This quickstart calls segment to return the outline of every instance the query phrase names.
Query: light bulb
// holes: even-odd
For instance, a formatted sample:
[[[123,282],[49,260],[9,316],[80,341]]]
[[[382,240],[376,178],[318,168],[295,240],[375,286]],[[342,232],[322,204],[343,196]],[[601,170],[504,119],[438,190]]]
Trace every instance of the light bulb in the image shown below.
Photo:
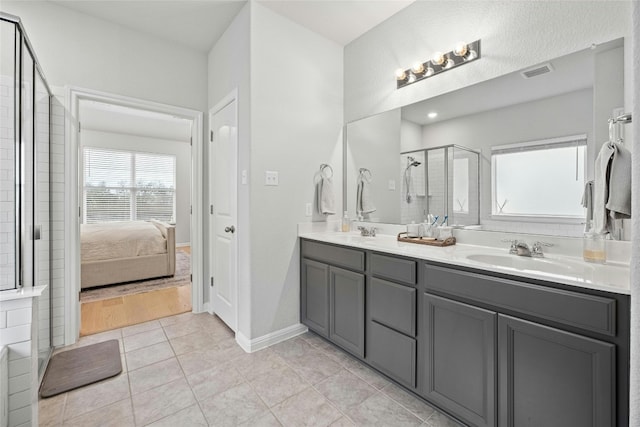
[[[465,58],[464,57],[465,61],[470,61],[477,58],[477,52],[474,50],[472,50],[470,49],[467,54]]]
[[[453,67],[455,64],[455,63],[452,58],[447,58],[446,62],[443,68],[445,69],[449,69]]]
[[[417,78],[415,74],[411,73],[409,74],[408,83],[412,83],[416,81]]]
[[[430,66],[428,67],[427,68],[425,74],[426,77],[430,77],[431,76],[435,73],[434,69]]]
[[[428,118],[432,119],[436,117],[437,117],[438,113],[436,112],[432,112],[428,113]]]
[[[421,74],[425,72],[424,64],[420,62],[417,62],[413,64],[412,68],[412,72],[415,74]]]
[[[432,57],[431,61],[436,65],[441,65],[444,63],[445,59],[445,57],[443,53],[441,52],[435,52]]]
[[[407,77],[406,73],[404,69],[398,68],[395,72],[395,76],[398,81],[401,81],[406,79]]]
[[[458,42],[460,43],[457,43],[453,51],[455,55],[461,57],[466,55],[468,51],[468,46],[467,44],[463,42]]]

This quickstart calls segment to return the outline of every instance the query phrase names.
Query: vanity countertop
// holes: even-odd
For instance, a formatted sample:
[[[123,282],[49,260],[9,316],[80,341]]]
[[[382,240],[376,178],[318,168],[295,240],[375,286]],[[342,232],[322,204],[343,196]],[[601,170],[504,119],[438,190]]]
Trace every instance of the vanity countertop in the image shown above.
[[[587,263],[581,258],[551,254],[541,258],[530,258],[511,255],[504,248],[499,248],[458,243],[448,247],[437,247],[396,241],[396,236],[386,235],[379,235],[375,237],[364,237],[354,232],[347,233],[337,232],[310,232],[298,234],[300,238],[313,240],[409,257],[528,278],[549,281],[589,289],[625,294],[630,294],[630,269],[628,264],[613,262],[602,264]]]

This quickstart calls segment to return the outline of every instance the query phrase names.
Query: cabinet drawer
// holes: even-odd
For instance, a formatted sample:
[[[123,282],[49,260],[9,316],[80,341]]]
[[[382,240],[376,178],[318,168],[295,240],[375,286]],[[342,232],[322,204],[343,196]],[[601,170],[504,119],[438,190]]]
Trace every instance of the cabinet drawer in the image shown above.
[[[370,305],[370,313],[372,320],[392,328],[405,334],[415,337],[416,327],[416,289],[375,278],[372,278],[370,282],[370,297],[369,301]]]
[[[412,285],[416,285],[416,262],[411,260],[403,259],[377,254],[371,254],[371,273],[375,276],[392,280]]]
[[[335,246],[312,241],[302,240],[301,245],[301,250],[303,257],[326,262],[330,264],[355,270],[364,271],[365,267],[365,253],[358,250]]]
[[[367,359],[371,365],[377,368],[399,382],[411,388],[415,388],[416,384],[416,340],[408,337],[379,324],[375,322],[370,322],[369,325],[370,332],[367,344]]]
[[[616,335],[616,300],[609,298],[596,296],[505,279],[486,276],[481,274],[455,270],[426,264],[426,288],[450,295],[462,297],[512,311],[526,314],[586,330],[611,336]]]

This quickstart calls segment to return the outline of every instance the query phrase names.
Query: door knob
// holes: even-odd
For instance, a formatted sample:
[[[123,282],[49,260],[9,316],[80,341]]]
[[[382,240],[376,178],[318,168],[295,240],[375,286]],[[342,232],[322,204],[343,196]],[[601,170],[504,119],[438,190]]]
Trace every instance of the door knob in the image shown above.
[[[229,226],[225,227],[224,231],[228,233],[233,233],[235,232],[235,228],[232,224],[232,226]]]

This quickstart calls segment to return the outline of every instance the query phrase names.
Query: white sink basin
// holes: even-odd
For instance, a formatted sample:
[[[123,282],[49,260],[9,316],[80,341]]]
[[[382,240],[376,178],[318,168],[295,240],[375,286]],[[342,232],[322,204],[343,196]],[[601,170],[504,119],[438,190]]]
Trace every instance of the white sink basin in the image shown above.
[[[525,257],[514,255],[475,254],[465,256],[468,260],[485,264],[506,268],[525,271],[527,270],[545,272],[550,274],[567,275],[581,275],[594,269],[594,266],[583,262],[564,259],[562,261],[553,259]]]

